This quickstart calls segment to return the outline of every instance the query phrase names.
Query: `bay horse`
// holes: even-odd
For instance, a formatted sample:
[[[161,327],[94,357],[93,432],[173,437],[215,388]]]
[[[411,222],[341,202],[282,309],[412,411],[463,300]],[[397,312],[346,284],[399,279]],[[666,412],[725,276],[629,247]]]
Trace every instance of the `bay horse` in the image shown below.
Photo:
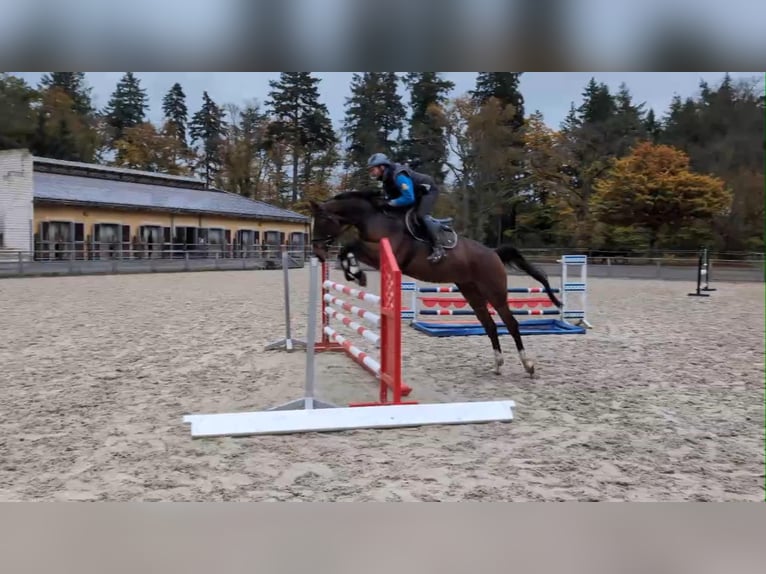
[[[515,343],[523,367],[533,378],[535,371],[534,361],[526,355],[518,323],[508,305],[506,265],[512,264],[542,284],[549,298],[560,309],[562,305],[551,289],[546,274],[524,258],[516,248],[510,245],[501,245],[495,250],[469,238],[459,237],[450,227],[451,219],[439,219],[447,256],[435,264],[426,260],[432,249],[411,208],[403,217],[402,209],[388,207],[381,200],[380,191],[351,191],[340,193],[321,203],[309,201],[313,218],[312,241],[313,253],[322,263],[328,258],[330,245],[349,228],[356,228],[359,238],[341,248],[340,261],[347,280],[366,285],[366,277],[362,269],[352,273],[349,264],[354,258],[376,269],[380,268],[379,243],[382,238],[388,238],[402,273],[420,281],[436,283],[454,283],[473,310],[490,340],[494,351],[495,373],[499,374],[504,360],[499,340],[497,326],[486,304],[491,304],[507,328]]]

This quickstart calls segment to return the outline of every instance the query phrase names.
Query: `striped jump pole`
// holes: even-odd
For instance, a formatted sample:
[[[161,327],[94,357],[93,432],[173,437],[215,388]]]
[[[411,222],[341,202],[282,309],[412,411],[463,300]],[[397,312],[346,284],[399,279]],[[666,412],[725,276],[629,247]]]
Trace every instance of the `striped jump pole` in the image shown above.
[[[373,376],[380,381],[379,403],[355,403],[351,406],[366,406],[386,404],[414,404],[402,402],[402,397],[408,396],[412,389],[402,381],[401,366],[401,274],[389,244],[386,240],[382,244],[380,295],[345,285],[329,279],[329,265],[322,264],[322,340],[317,345],[317,351],[342,351]],[[379,351],[379,359],[349,338],[351,333],[359,335],[371,346]],[[367,309],[351,302],[347,298],[368,304]],[[389,392],[394,396],[389,401]]]

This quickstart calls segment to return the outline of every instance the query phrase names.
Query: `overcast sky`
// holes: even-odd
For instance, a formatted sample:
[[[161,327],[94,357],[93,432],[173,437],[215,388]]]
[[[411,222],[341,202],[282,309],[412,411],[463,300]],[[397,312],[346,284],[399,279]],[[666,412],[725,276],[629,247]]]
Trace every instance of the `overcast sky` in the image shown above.
[[[549,126],[557,127],[567,113],[572,101],[579,105],[584,87],[592,76],[616,90],[622,80],[626,82],[636,102],[646,102],[647,109],[652,107],[660,117],[665,111],[675,93],[683,97],[695,95],[702,78],[715,85],[726,72],[670,72],[666,73],[644,72],[594,72],[572,72],[568,73],[546,72],[527,72],[522,76],[521,87],[528,114],[539,108]],[[232,103],[241,104],[254,99],[264,102],[269,90],[268,81],[279,77],[279,72],[136,72],[149,96],[151,121],[159,123],[162,115],[161,104],[163,96],[174,82],[180,82],[186,92],[190,115],[199,108],[204,89],[219,104]],[[343,121],[345,100],[350,94],[349,84],[353,72],[318,72],[313,74],[322,80],[319,86],[321,100],[327,105],[337,129]],[[86,77],[93,90],[95,105],[104,107],[123,72],[87,72]],[[462,94],[475,87],[476,72],[444,72],[443,76],[455,83],[454,95]],[[35,85],[42,73],[14,72]],[[732,77],[757,77],[763,82],[763,72],[733,72]]]

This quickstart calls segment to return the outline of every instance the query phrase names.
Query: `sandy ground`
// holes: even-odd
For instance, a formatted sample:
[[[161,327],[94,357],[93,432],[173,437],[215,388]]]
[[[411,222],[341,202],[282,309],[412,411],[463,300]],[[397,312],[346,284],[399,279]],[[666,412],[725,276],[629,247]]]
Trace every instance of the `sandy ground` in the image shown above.
[[[192,440],[182,417],[188,413],[257,410],[302,396],[305,354],[263,351],[264,344],[284,336],[281,270],[3,280],[0,289],[0,500],[227,500],[319,501],[594,500],[764,500],[764,285],[717,283],[711,298],[687,298],[692,283],[594,279],[589,282],[589,319],[595,328],[586,335],[526,337],[527,350],[537,359],[538,378],[531,381],[522,369],[509,337],[502,338],[507,361],[500,376],[492,372],[492,352],[486,337],[432,338],[404,326],[404,373],[416,399],[423,401],[514,399],[518,405],[513,423],[259,437]],[[317,365],[321,397],[337,403],[375,399],[377,388],[365,371],[340,354],[319,355]],[[291,271],[295,336],[305,336],[308,269]],[[512,284],[535,285],[513,277]]]

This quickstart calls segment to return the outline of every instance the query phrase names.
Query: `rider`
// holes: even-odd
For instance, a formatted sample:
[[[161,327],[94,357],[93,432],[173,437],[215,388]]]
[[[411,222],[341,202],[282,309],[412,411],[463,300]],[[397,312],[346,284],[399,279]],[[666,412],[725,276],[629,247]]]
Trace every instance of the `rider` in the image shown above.
[[[384,153],[375,153],[369,159],[367,164],[368,172],[372,178],[382,181],[384,192],[390,206],[395,207],[408,207],[417,203],[417,214],[430,236],[432,252],[427,259],[434,264],[439,261],[445,256],[445,252],[439,241],[440,224],[431,217],[430,212],[436,203],[440,190],[434,179],[430,176],[415,171],[406,166],[392,162]]]

